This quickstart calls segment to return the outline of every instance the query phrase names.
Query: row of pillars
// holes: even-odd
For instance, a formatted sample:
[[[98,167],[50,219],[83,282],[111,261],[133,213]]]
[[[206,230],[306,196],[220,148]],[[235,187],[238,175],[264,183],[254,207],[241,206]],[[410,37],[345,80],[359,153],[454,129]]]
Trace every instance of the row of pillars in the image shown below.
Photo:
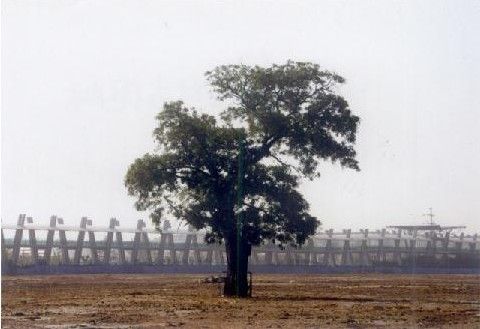
[[[354,260],[353,253],[359,254],[359,258],[360,264],[355,264],[365,266],[371,265],[371,251],[368,246],[368,230],[362,230],[363,236],[361,240],[361,246],[359,251],[354,251],[350,244],[351,240],[351,229],[343,231],[345,238],[343,242],[343,247],[341,253],[340,265],[337,260],[337,256],[339,253],[338,249],[333,246],[333,230],[326,231],[327,235],[326,243],[324,251],[320,252],[315,252],[313,239],[308,240],[305,248],[301,251],[304,255],[303,261],[300,257],[300,253],[296,248],[286,247],[285,251],[286,263],[290,265],[314,265],[321,264],[325,266],[350,265],[354,265]],[[266,252],[265,261],[266,264],[280,264],[278,251],[270,250]],[[384,241],[386,230],[384,229],[381,234],[381,238],[379,241],[379,245],[377,250],[378,258],[382,255],[385,260],[387,252],[384,248]],[[259,263],[258,250],[254,250],[253,255],[253,263]],[[401,251],[399,246],[397,254],[400,261]],[[323,259],[319,261],[318,256],[323,254]]]
[[[51,265],[51,259],[55,232],[58,231],[60,251],[63,263],[77,265],[81,263],[82,252],[85,247],[90,250],[92,264],[111,264],[111,249],[118,249],[119,264],[138,264],[140,251],[144,251],[147,264],[166,264],[165,251],[169,251],[170,263],[188,264],[191,251],[193,254],[193,260],[195,264],[212,264],[214,260],[216,264],[225,264],[223,245],[216,248],[209,248],[203,262],[199,244],[196,232],[188,232],[180,259],[177,258],[177,252],[172,233],[161,233],[160,240],[154,260],[152,256],[152,250],[147,231],[144,231],[146,225],[143,220],[138,220],[134,238],[130,261],[127,262],[122,232],[114,230],[120,223],[115,218],[111,219],[105,241],[102,260],[99,259],[98,248],[93,231],[88,231],[87,227],[92,225],[92,221],[84,217],[81,221],[76,243],[72,261],[69,256],[69,249],[65,230],[62,230],[63,219],[52,215],[47,233],[46,244],[43,255],[43,262]],[[361,245],[358,250],[351,247],[351,230],[344,230],[343,248],[339,251],[333,244],[333,230],[328,230],[324,250],[316,252],[313,239],[309,239],[305,247],[301,249],[295,249],[287,246],[283,252],[271,244],[258,248],[253,248],[251,260],[251,264],[262,264],[271,265],[285,263],[292,265],[312,265],[321,264],[325,266],[348,265],[358,265],[367,266],[371,265],[373,260],[380,262],[386,262],[388,253],[395,264],[402,265],[402,254],[407,255],[411,259],[416,257],[419,252],[432,256],[442,250],[442,257],[448,257],[448,253],[453,251],[449,248],[449,232],[443,237],[432,236],[427,242],[426,249],[420,250],[417,246],[417,232],[402,239],[402,231],[398,230],[394,243],[393,251],[385,246],[386,229],[383,229],[377,239],[379,245],[375,248],[368,247],[369,235],[369,230],[362,230]],[[18,219],[13,244],[12,254],[10,259],[12,264],[18,264],[24,229],[28,229],[30,251],[33,264],[39,264],[39,252],[35,233],[35,229],[25,228],[25,222],[33,224],[33,218],[20,215]],[[454,251],[458,255],[463,251],[464,233],[460,237],[460,241],[456,241]],[[2,229],[2,260],[8,259],[8,257]],[[470,251],[475,253],[477,236],[474,236],[473,240],[468,242]],[[441,241],[441,250],[438,250],[437,241]],[[283,253],[285,258],[283,263],[279,256]],[[263,253],[265,255],[262,261],[258,255]],[[358,255],[357,260],[353,257],[354,252]],[[318,255],[323,255],[320,261]],[[85,240],[88,232],[88,241]]]
[[[100,249],[97,245],[94,232],[86,230],[87,226],[91,226],[93,222],[85,217],[81,219],[80,228],[85,230],[79,230],[72,261],[69,256],[69,249],[65,230],[56,224],[63,225],[63,219],[55,216],[50,217],[50,223],[43,255],[43,263],[51,264],[52,251],[54,246],[54,238],[56,230],[58,232],[62,263],[67,265],[71,264],[80,265],[83,249],[90,249],[91,263],[96,264],[111,264],[112,249],[118,249],[119,264],[128,264],[121,231],[114,232],[115,227],[119,226],[119,221],[114,218],[110,219],[109,228],[105,240],[105,245],[103,249],[103,258],[100,262],[99,253]],[[148,232],[142,230],[147,226],[143,220],[138,220],[133,242],[133,248],[131,254],[131,264],[138,264],[140,252],[145,251],[147,264],[165,264],[165,251],[170,251],[170,259],[172,263],[178,263],[173,233],[162,233],[156,259],[153,261]],[[22,214],[18,219],[14,237],[11,257],[8,256],[3,230],[1,235],[2,241],[2,261],[10,258],[11,264],[18,264],[22,242],[24,230],[28,229],[30,253],[33,264],[40,264],[39,250],[35,233],[35,229],[25,228],[25,222],[33,224],[33,219]],[[197,236],[194,232],[187,234],[185,243],[181,258],[181,264],[188,264],[190,252],[194,251],[194,260],[198,264],[202,263]],[[225,264],[225,258],[221,249],[212,249],[207,251],[205,263],[210,264],[214,261],[218,264]],[[88,241],[85,240],[87,231],[88,233]]]
[[[320,264],[324,266],[351,265],[371,266],[374,260],[379,263],[385,263],[390,255],[390,260],[397,265],[402,265],[403,259],[415,259],[420,252],[428,256],[433,256],[441,251],[442,258],[447,258],[450,252],[458,255],[462,253],[464,244],[464,232],[460,236],[460,241],[456,241],[454,250],[449,248],[450,240],[450,234],[448,231],[444,237],[438,237],[434,235],[427,242],[426,249],[417,248],[417,232],[402,238],[402,230],[397,231],[396,236],[393,240],[394,244],[393,249],[387,248],[385,244],[386,238],[386,229],[380,230],[380,237],[377,238],[378,246],[374,248],[368,247],[369,235],[369,229],[362,230],[361,244],[359,250],[351,247],[351,237],[352,231],[349,229],[343,231],[345,238],[343,241],[343,246],[340,251],[333,246],[333,230],[326,231],[327,236],[325,248],[322,252],[314,252],[314,243],[312,239],[308,240],[306,246],[302,251],[287,247],[285,250],[286,263],[292,265],[313,265]],[[265,253],[265,264],[280,264],[279,251],[272,251],[271,244]],[[472,241],[468,241],[470,254],[476,252],[477,238],[476,234]],[[252,262],[255,264],[260,264],[258,253],[263,251],[260,249],[253,249]],[[437,248],[437,241],[441,242],[441,249]],[[358,255],[356,261],[354,259],[354,254]],[[302,260],[300,256],[302,252],[304,256]],[[320,261],[318,255],[323,255]],[[406,258],[401,256],[406,254]],[[402,240],[405,244],[402,246]]]

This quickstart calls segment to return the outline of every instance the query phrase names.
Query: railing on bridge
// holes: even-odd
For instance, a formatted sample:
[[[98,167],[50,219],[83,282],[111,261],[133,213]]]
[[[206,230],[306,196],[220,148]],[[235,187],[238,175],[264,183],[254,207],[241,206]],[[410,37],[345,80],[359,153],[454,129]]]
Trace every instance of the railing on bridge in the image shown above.
[[[20,215],[16,225],[2,225],[2,262],[14,267],[34,265],[112,265],[116,264],[125,265],[224,265],[226,258],[223,245],[210,245],[204,243],[204,233],[192,231],[177,233],[170,231],[147,230],[144,221],[138,220],[136,229],[123,229],[119,227],[119,221],[112,217],[109,227],[93,227],[90,219],[82,218],[79,226],[68,226],[63,224],[63,219],[55,216],[50,217],[50,226],[34,225],[31,217]],[[311,238],[300,248],[288,247],[281,249],[271,243],[253,248],[250,262],[254,265],[307,265],[339,266],[406,265],[418,262],[427,264],[442,263],[458,266],[478,266],[480,257],[477,235],[454,235],[447,232],[443,234],[432,232],[421,234],[414,232],[378,230],[373,232],[366,229],[359,232],[348,230],[337,232],[330,230],[317,234]],[[14,230],[14,237],[7,239],[3,236],[5,230]],[[43,232],[47,238],[36,238]],[[126,234],[132,236],[131,240],[125,239]],[[77,236],[68,239],[67,234],[71,236]]]

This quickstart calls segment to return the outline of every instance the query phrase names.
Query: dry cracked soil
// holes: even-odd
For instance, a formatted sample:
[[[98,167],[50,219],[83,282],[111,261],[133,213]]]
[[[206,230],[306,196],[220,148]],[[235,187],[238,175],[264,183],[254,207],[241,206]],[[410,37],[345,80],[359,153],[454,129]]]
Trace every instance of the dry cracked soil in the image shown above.
[[[480,328],[480,276],[472,275],[382,275],[376,274],[356,275],[254,275],[253,297],[249,299],[223,298],[220,294],[219,284],[202,283],[206,275],[130,275],[73,275],[2,277],[2,328],[191,328]]]

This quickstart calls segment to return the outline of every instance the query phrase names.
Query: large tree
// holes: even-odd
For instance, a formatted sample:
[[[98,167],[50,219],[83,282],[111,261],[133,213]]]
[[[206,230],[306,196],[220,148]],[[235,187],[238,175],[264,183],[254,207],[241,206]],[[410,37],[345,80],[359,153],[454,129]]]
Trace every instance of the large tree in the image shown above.
[[[165,103],[163,109],[157,116],[158,126],[153,132],[158,148],[156,154],[147,154],[135,161],[128,170],[125,181],[129,193],[137,198],[136,204],[137,210],[150,210],[152,219],[158,226],[165,216],[172,215],[198,229],[207,229],[206,242],[225,242],[227,257],[227,277],[223,293],[228,296],[246,296],[248,263],[251,247],[269,241],[282,246],[286,244],[300,245],[316,231],[319,221],[309,213],[309,205],[298,190],[301,177],[313,179],[319,175],[318,166],[320,160],[330,160],[348,168],[359,170],[354,146],[359,118],[352,114],[345,99],[337,93],[336,86],[345,81],[340,75],[321,69],[317,64],[289,61],[285,64],[268,67],[237,65],[220,66],[205,74],[219,99],[228,105],[219,117],[198,112],[179,101]]]

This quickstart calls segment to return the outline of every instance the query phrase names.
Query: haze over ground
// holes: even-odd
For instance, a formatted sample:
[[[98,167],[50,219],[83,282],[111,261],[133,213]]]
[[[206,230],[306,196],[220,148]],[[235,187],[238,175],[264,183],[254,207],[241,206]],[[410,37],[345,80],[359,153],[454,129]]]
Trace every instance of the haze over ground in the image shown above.
[[[392,224],[423,224],[427,219],[421,216],[431,206],[440,225],[468,225],[468,231],[480,231],[480,145],[480,97],[480,42],[480,3],[476,1],[408,1],[384,2],[304,1],[249,2],[107,1],[2,1],[2,124],[1,215],[3,223],[15,223],[19,213],[24,212],[34,217],[36,223],[46,224],[51,214],[61,215],[68,224],[78,224],[80,216],[88,216],[98,225],[107,225],[109,217],[117,217],[123,227],[133,227],[138,218],[148,219],[146,214],[136,212],[123,184],[123,178],[130,163],[137,157],[154,150],[152,131],[156,124],[154,117],[165,101],[181,99],[202,111],[215,114],[223,109],[208,86],[203,74],[217,65],[236,63],[266,65],[293,60],[314,62],[345,77],[348,81],[340,90],[361,120],[357,146],[361,172],[353,172],[325,162],[322,177],[301,187],[311,205],[313,214],[323,221],[323,228],[379,228]]]

